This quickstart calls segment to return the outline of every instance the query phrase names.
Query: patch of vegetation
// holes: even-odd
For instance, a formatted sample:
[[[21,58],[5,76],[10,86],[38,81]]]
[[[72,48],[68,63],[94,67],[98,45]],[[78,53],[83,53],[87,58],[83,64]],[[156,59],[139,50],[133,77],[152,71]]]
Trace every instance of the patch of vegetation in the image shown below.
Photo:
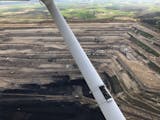
[[[43,20],[47,20],[45,19],[51,18],[49,12],[44,8],[46,7],[39,5],[41,4],[35,4],[31,5],[18,5],[2,6],[0,8],[0,21],[5,22],[9,21],[18,22],[29,22],[38,21],[36,22]]]
[[[136,33],[138,33],[147,38],[153,38],[154,36],[148,33],[141,30],[138,30],[138,28]]]
[[[144,2],[143,4],[140,2],[136,2],[116,1],[116,2],[112,0],[107,2],[98,0],[98,2],[93,3],[89,1],[84,4],[79,1],[65,2],[56,2],[59,7],[62,13],[65,17],[66,19],[71,20],[106,20],[111,21],[109,20],[116,21],[137,21],[137,18],[143,21],[148,22],[148,19],[142,19],[136,16],[145,11],[150,12],[160,11],[159,6],[155,4],[151,4]],[[2,6],[0,8],[0,18],[5,19],[11,19],[12,21],[16,21],[20,19],[29,19],[33,18],[39,20],[37,19],[42,19],[47,20],[45,19],[51,18],[50,15],[44,5],[36,4],[25,5],[21,5],[17,4],[18,5]],[[159,26],[160,21],[156,21],[155,23],[154,21],[155,26]]]
[[[148,46],[143,43],[135,38],[134,36],[130,35],[131,36],[131,40],[136,44],[147,52],[152,54],[157,57],[159,57],[160,55],[160,54],[156,52],[156,51],[152,49]]]
[[[131,18],[133,18],[134,14],[133,12],[129,12],[125,11],[110,9],[109,9],[105,7],[109,4],[102,5],[96,4],[92,5],[90,4],[86,6],[75,4],[58,4],[59,7],[62,13],[65,17],[66,19],[71,20],[97,20],[101,19],[116,20],[117,18],[118,17],[123,20],[124,19],[120,17]],[[13,20],[18,18],[19,19],[27,19],[31,18],[38,19],[44,19],[51,18],[50,15],[45,7],[39,4],[34,4],[32,5],[27,5],[21,6],[23,5],[17,5],[5,6],[0,8],[0,12],[1,16],[0,17],[4,19],[11,19]],[[133,19],[129,19],[127,20],[131,20]]]
[[[119,10],[112,10],[101,7],[94,8],[90,7],[86,8],[73,8],[63,9],[61,10],[63,15],[67,18],[70,19],[79,19],[83,20],[98,19],[104,19],[113,18],[118,16],[122,16],[129,17],[133,16],[133,13],[121,11]]]
[[[62,14],[66,17],[64,18],[71,19],[76,19],[87,20],[96,18],[95,13],[93,11],[86,9],[75,9],[69,8],[71,9],[63,10],[62,9]]]
[[[154,18],[148,17],[150,18],[141,18],[141,22],[145,23],[156,28],[160,30],[160,18],[156,18],[152,17]]]
[[[137,50],[135,50],[136,53],[144,59],[147,60],[147,57],[146,57]]]
[[[160,8],[159,10],[150,12],[148,12],[144,14],[139,15],[138,17],[141,21],[142,22],[150,25],[159,29],[160,31]]]
[[[154,62],[150,61],[149,61],[148,65],[151,69],[160,74],[160,67],[155,64]]]

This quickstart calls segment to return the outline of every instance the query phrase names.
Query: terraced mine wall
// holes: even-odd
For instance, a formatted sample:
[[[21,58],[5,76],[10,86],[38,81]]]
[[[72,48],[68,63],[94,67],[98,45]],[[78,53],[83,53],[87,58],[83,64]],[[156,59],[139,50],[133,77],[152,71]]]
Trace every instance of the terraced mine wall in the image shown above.
[[[62,38],[55,25],[48,22],[43,22],[39,23],[6,23],[8,24],[0,23],[1,28],[0,29],[0,120],[39,120],[44,119],[48,120],[52,119],[61,120],[102,120],[104,119],[83,78],[67,48]],[[153,42],[159,43],[159,41],[157,33],[135,23],[77,23],[79,22],[70,24],[79,41],[104,81],[128,120],[159,120],[160,109],[159,86],[158,87],[159,74],[157,74],[157,67],[153,66],[154,70],[148,67],[148,60],[159,66],[158,57],[147,52],[139,46],[130,40],[130,36],[127,32],[135,34],[136,37],[141,38],[143,43],[153,47],[156,52],[159,49],[142,37],[146,36],[136,34],[133,30],[134,27],[154,36],[155,41]],[[135,66],[134,62],[138,63],[149,69],[149,72],[145,70],[139,72],[149,73],[155,76],[156,80],[150,80],[152,86],[147,86],[144,80],[140,79],[135,71],[130,68]],[[126,60],[120,59],[116,52],[123,55]],[[128,65],[126,61],[133,62],[132,64]],[[122,77],[124,73],[126,77]]]

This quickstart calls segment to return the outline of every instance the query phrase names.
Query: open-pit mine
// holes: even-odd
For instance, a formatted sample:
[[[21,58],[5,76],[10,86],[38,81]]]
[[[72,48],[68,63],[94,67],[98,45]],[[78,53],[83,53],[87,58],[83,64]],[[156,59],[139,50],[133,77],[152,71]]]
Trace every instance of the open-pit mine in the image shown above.
[[[62,38],[60,33],[55,25],[50,22],[22,23],[1,23],[0,24],[0,120],[105,120],[95,101],[78,68]],[[77,37],[80,43],[90,59],[106,85],[112,94],[127,120],[160,120],[160,34],[138,23],[100,23],[96,22],[92,23],[78,23],[70,23],[71,28]]]

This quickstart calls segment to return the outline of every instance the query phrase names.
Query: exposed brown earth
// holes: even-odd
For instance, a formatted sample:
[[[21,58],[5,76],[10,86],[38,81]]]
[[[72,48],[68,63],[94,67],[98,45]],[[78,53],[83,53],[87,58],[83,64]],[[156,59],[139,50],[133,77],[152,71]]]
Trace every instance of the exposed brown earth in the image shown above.
[[[40,120],[46,118],[46,120],[54,119],[59,120],[102,120],[104,119],[93,98],[82,76],[64,42],[58,30],[54,24],[48,23],[44,23],[24,24],[0,23],[0,106],[0,116],[2,120]],[[159,43],[160,39],[159,34],[143,26],[141,26],[136,23],[71,23],[70,25],[93,64],[96,68],[128,120],[159,120],[160,116],[160,74],[157,69],[155,70],[148,64],[150,61],[160,67],[159,57],[154,55],[156,51],[158,53],[159,48],[152,43]],[[154,50],[154,53],[146,50],[146,49],[136,43],[133,39],[134,36],[141,42],[146,45],[151,49]],[[137,33],[137,29],[146,32],[142,34]],[[77,109],[82,115],[81,116],[73,111]],[[153,36],[151,39],[147,38],[147,36]],[[55,106],[62,106],[56,108]]]

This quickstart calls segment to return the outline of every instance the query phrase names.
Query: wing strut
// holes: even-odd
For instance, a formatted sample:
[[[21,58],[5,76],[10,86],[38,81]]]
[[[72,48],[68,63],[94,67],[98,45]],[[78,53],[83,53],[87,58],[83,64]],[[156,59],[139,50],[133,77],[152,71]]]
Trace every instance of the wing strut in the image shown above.
[[[81,72],[85,79],[85,80],[89,87],[101,110],[106,119],[107,120],[126,120],[116,103],[108,90],[100,77],[95,69],[84,51],[81,46],[74,34],[67,23],[64,18],[61,14],[59,10],[56,6],[54,0],[41,0],[46,6],[47,7],[62,35],[69,49]]]

